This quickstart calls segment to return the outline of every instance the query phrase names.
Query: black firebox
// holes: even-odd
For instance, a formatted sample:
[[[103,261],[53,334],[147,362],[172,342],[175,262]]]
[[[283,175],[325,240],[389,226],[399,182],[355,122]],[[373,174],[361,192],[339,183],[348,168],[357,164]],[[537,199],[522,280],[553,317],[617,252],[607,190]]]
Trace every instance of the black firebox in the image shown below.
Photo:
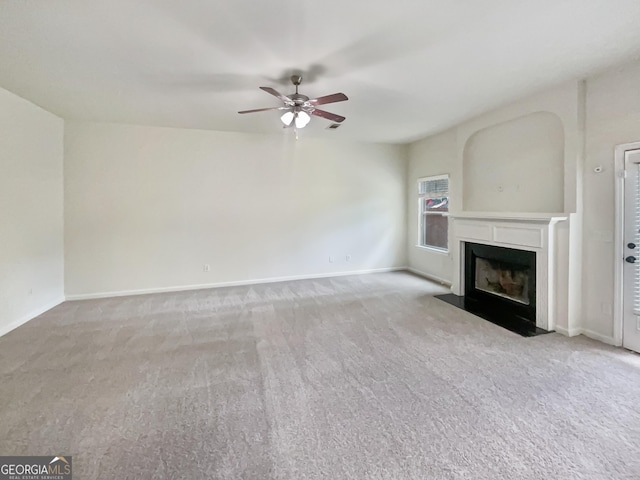
[[[477,307],[503,315],[513,315],[528,320],[535,325],[536,317],[536,252],[465,242],[465,290],[464,294],[466,298],[475,300]]]

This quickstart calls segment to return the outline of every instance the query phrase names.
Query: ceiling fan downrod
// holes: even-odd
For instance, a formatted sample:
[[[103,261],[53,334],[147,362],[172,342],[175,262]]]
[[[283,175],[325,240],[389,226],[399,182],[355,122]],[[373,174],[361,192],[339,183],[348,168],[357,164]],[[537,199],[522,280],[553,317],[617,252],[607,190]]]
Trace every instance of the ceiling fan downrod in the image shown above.
[[[296,90],[295,93],[298,94],[298,88],[302,81],[302,77],[299,75],[292,75],[290,78],[290,79]]]

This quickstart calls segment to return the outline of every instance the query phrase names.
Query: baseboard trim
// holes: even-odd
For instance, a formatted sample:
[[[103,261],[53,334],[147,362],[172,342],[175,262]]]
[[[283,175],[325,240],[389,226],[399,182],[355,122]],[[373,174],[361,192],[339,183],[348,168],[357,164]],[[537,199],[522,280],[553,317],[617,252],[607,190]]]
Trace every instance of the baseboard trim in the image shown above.
[[[567,329],[557,326],[554,329],[556,332],[569,337],[573,337],[579,335],[583,335],[595,340],[599,341],[603,343],[615,346],[621,346],[615,343],[614,337],[607,336],[587,329],[581,328],[577,328]]]
[[[93,293],[89,294],[67,294],[65,299],[70,301],[106,298],[171,292],[175,292],[195,290],[237,286],[241,286],[299,280],[336,277],[354,275],[360,275],[376,273],[383,273],[397,271],[404,271],[408,268],[403,266],[401,267],[391,267],[351,271],[325,273],[276,277],[271,277],[259,279],[201,284],[177,286],[144,289],[104,292]]]
[[[39,316],[64,302],[66,298],[60,297],[53,301],[48,303],[34,311],[23,317],[5,326],[0,326],[0,336],[4,336],[11,331],[23,325],[29,321]]]
[[[566,329],[562,327],[556,325],[553,330],[556,332],[568,337],[573,337],[579,335],[583,333],[583,330],[580,328],[576,328]]]
[[[434,281],[448,287],[451,287],[451,282],[449,281],[428,273],[419,270],[411,267],[406,267],[405,271],[406,270],[417,275],[422,277],[426,279]]]
[[[604,335],[601,334],[587,329],[582,329],[582,334],[588,337],[593,339],[610,345],[617,346],[615,341],[613,337]]]

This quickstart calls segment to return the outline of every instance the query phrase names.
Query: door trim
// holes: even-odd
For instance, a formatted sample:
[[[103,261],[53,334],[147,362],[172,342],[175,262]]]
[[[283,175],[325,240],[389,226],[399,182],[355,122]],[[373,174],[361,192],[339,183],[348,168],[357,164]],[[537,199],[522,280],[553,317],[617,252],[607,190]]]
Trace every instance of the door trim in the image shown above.
[[[614,311],[613,339],[616,346],[622,346],[623,336],[624,317],[623,312],[624,307],[623,302],[624,295],[623,288],[623,264],[622,260],[624,256],[624,204],[625,154],[627,151],[640,149],[640,142],[634,142],[615,146],[614,163],[615,187],[615,220],[614,243]]]

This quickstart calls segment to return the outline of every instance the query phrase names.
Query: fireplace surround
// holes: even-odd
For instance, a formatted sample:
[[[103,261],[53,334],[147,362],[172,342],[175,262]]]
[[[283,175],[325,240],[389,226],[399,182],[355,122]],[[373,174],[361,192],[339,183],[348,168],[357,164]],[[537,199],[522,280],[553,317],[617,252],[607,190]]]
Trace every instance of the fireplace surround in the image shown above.
[[[523,312],[522,308],[514,315],[526,317],[536,329],[543,331],[553,331],[558,310],[558,271],[564,271],[564,264],[560,268],[558,262],[563,261],[559,255],[558,224],[567,220],[562,214],[461,212],[448,215],[452,220],[451,248],[454,265],[454,274],[451,291],[463,305],[467,292],[467,288],[470,281],[465,274],[465,267],[468,260],[466,243],[482,246],[500,247],[526,253],[532,274],[528,288],[534,289],[526,295],[529,305],[534,307],[533,311]],[[471,294],[482,294],[491,295],[497,292],[486,292],[481,288]],[[505,275],[513,277],[519,267]],[[518,302],[511,298],[514,303],[526,304],[527,302]],[[505,285],[511,279],[503,278]],[[495,277],[489,281],[495,283]],[[562,312],[566,306],[561,306]],[[517,260],[521,263],[525,260]]]

